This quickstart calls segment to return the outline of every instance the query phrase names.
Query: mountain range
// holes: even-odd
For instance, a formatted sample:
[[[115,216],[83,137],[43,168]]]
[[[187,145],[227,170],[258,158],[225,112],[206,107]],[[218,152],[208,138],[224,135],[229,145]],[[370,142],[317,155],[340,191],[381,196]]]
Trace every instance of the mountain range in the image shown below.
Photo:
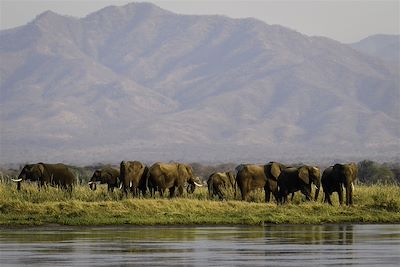
[[[1,121],[0,162],[7,163],[40,161],[81,163],[108,162],[135,159],[149,162],[170,160],[220,162],[261,162],[273,160],[296,160],[309,161],[383,157],[396,158],[400,149],[399,62],[366,52],[363,45],[341,43],[325,37],[311,37],[278,25],[270,25],[252,18],[234,19],[225,16],[179,15],[147,3],[134,3],[123,6],[110,6],[81,18],[62,16],[50,11],[44,12],[26,25],[0,32]]]

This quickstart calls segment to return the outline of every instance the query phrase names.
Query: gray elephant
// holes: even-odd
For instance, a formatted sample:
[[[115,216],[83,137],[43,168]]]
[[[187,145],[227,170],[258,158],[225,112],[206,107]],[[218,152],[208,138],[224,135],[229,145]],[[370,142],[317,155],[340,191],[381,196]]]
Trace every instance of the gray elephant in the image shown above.
[[[111,167],[105,167],[99,170],[95,170],[92,177],[88,183],[91,190],[96,190],[96,185],[99,184],[107,184],[109,193],[110,192],[114,192],[113,191],[115,187],[119,187],[119,179],[120,171]]]
[[[60,163],[56,164],[36,163],[38,164],[29,164],[24,166],[22,170],[17,179],[11,179],[15,182],[17,182],[17,189],[20,190],[21,188],[21,182],[24,180],[36,181],[38,183],[39,189],[44,186],[48,185],[55,186],[65,189],[71,192],[73,186],[77,180],[74,174],[70,171],[66,165]]]
[[[354,163],[350,163],[348,164],[336,164],[324,170],[321,181],[324,192],[324,202],[327,202],[332,205],[331,197],[330,197],[333,192],[338,192],[339,202],[341,206],[343,203],[343,186],[346,191],[346,205],[353,205],[353,199],[352,199],[354,183],[357,178],[358,172],[358,166]]]
[[[132,192],[133,196],[139,196],[141,191],[144,197],[147,189],[146,183],[148,172],[148,167],[142,163],[138,161],[122,161],[120,164],[120,180],[121,184],[120,186],[123,190],[126,196],[128,195],[128,191]]]
[[[315,194],[314,199],[317,200],[319,194],[321,182],[321,172],[318,167],[310,166],[303,166],[299,167],[293,167],[287,168],[282,170],[278,178],[279,196],[279,203],[287,202],[287,195],[292,192],[292,199],[294,192],[301,191],[305,196],[307,201],[311,200],[311,185],[313,184],[317,187]]]
[[[207,181],[208,189],[210,198],[213,198],[214,196],[218,196],[220,200],[224,200],[225,198],[223,193],[223,189],[227,189],[230,188],[234,190],[236,196],[236,181],[233,173],[229,172],[215,172],[210,175]]]
[[[278,202],[278,178],[282,170],[286,168],[286,166],[280,163],[274,162],[270,162],[264,165],[244,164],[239,165],[235,168],[237,172],[236,177],[237,184],[241,192],[242,196],[242,200],[246,200],[250,192],[259,188],[264,188],[265,194],[265,201],[269,203],[271,192]]]
[[[155,163],[150,167],[149,172],[148,181],[148,185],[152,195],[154,195],[155,191],[159,191],[161,197],[165,191],[169,188],[170,198],[174,197],[176,189],[178,190],[177,196],[181,196],[183,194],[183,190],[186,183],[190,185],[202,186],[198,180],[198,179],[194,177],[192,167],[186,164],[178,163]]]

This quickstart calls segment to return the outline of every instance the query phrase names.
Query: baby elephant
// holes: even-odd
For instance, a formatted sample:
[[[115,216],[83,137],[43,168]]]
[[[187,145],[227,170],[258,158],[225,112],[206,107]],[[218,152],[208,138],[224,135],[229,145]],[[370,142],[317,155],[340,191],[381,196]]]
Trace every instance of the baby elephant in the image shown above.
[[[113,192],[114,188],[119,186],[119,182],[120,170],[109,167],[105,167],[103,168],[95,171],[91,179],[88,184],[89,184],[91,190],[96,190],[96,184],[107,184],[108,186],[108,190],[109,192]]]
[[[226,189],[230,188],[235,189],[235,196],[236,194],[235,178],[234,175],[230,172],[216,172],[212,174],[209,177],[208,182],[207,180],[209,194],[210,198],[213,198],[214,196],[218,196],[220,200],[224,200],[225,198],[222,189]]]

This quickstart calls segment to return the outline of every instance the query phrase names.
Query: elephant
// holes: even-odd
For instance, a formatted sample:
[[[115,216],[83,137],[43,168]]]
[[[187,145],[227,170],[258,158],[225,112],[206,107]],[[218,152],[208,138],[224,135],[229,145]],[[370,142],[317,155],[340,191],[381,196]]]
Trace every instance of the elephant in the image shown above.
[[[140,192],[142,192],[143,196],[146,194],[147,187],[146,182],[147,184],[148,167],[142,163],[138,161],[122,161],[120,164],[120,188],[122,188],[126,196],[128,195],[128,188],[130,192],[131,191],[134,197],[140,195]]]
[[[220,200],[224,200],[224,196],[222,190],[223,189],[231,188],[235,190],[235,197],[236,195],[236,181],[233,173],[229,172],[213,172],[209,177],[207,181],[209,195],[212,199],[214,196],[218,196]]]
[[[21,188],[21,181],[25,180],[36,181],[38,184],[39,189],[47,185],[56,186],[69,191],[72,192],[72,187],[77,181],[75,175],[69,170],[67,166],[61,163],[56,164],[38,163],[36,164],[28,164],[24,166],[22,170],[17,179],[11,179],[15,182],[17,182],[17,189],[20,190]]]
[[[152,196],[154,195],[155,191],[159,191],[161,197],[167,188],[168,190],[169,188],[170,198],[175,197],[175,190],[178,189],[178,193],[177,196],[181,196],[183,194],[183,190],[186,182],[191,186],[202,186],[193,175],[192,167],[186,164],[178,163],[163,163],[157,162],[152,165],[149,170],[148,181],[148,185]]]
[[[120,171],[111,167],[105,167],[97,171],[96,169],[93,174],[93,175],[88,184],[89,184],[91,190],[96,190],[96,184],[107,184],[108,186],[108,191],[112,193],[115,187],[119,187],[119,181]]]
[[[299,167],[290,167],[282,170],[278,178],[278,186],[279,190],[278,194],[279,198],[279,203],[287,202],[287,195],[292,192],[292,200],[293,198],[294,192],[301,191],[305,196],[307,201],[311,200],[311,185],[313,184],[317,187],[314,197],[317,201],[319,193],[321,184],[321,172],[318,167],[310,166],[301,166]]]
[[[354,183],[357,178],[358,172],[358,166],[354,163],[350,163],[348,164],[336,164],[324,170],[321,181],[324,192],[324,203],[328,202],[331,206],[332,204],[331,197],[330,197],[333,192],[338,192],[339,201],[340,205],[343,205],[343,186],[346,190],[346,205],[353,205],[352,193],[353,194]]]
[[[282,170],[287,167],[283,164],[275,162],[270,162],[264,165],[246,164],[239,165],[235,168],[237,172],[236,178],[237,184],[241,192],[242,200],[246,200],[250,191],[255,190],[259,188],[264,188],[265,194],[265,202],[270,202],[270,194],[272,193],[278,202],[278,183],[277,185],[278,178]]]

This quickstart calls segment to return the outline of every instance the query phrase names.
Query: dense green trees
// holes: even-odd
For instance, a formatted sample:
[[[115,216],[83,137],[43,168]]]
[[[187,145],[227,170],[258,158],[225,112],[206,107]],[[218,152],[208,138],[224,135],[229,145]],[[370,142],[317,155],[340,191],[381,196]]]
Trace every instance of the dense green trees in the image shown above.
[[[367,184],[375,184],[379,183],[386,184],[394,184],[400,182],[399,171],[400,164],[392,164],[390,165],[386,163],[382,164],[369,160],[364,160],[358,163],[359,172],[358,173],[358,178],[360,182]]]

